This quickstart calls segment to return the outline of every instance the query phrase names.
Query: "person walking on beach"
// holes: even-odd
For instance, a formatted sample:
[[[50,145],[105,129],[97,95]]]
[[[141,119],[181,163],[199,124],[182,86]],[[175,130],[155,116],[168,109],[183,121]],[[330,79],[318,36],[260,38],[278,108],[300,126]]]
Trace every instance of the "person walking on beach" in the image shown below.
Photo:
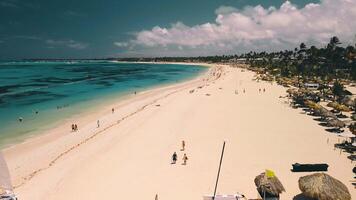
[[[172,164],[176,164],[177,159],[177,155],[175,151],[172,156]]]
[[[75,131],[75,125],[73,123],[71,127],[72,127],[72,132]]]
[[[182,165],[186,165],[187,163],[188,158],[186,154],[184,154],[182,160],[183,158],[183,162]]]
[[[116,111],[114,110],[116,109],[112,108],[112,114]]]
[[[185,151],[185,142],[186,141],[182,140],[182,147],[181,151]]]
[[[158,200],[158,194],[155,195],[155,200]]]
[[[101,127],[100,126],[100,122],[101,121],[97,120],[97,128]]]
[[[78,131],[78,127],[77,124],[74,124],[74,131]]]

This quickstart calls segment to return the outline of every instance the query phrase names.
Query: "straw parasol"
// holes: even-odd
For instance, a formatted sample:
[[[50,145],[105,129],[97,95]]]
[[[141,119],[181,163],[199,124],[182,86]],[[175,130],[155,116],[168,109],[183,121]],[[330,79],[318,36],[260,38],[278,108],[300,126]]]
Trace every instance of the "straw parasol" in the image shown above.
[[[331,118],[336,119],[337,117],[332,113],[325,108],[321,106],[319,111],[322,116],[326,118]]]
[[[334,108],[339,104],[336,102],[329,102],[327,105],[329,107]]]
[[[337,103],[338,102],[331,102],[326,105],[329,107],[331,107],[336,110],[343,112],[349,112],[350,110],[350,108],[345,105]]]
[[[351,200],[351,196],[347,188],[343,183],[327,174],[323,173],[315,173],[315,174],[304,176],[299,179],[299,187],[302,192],[304,196],[320,200]]]
[[[344,122],[337,119],[332,119],[328,121],[329,124],[334,127],[341,128],[345,127],[345,123]]]
[[[266,170],[266,172],[262,173],[255,178],[254,181],[258,191],[262,193],[263,192],[265,192],[275,196],[280,196],[278,195],[286,190],[280,181],[275,175],[273,171],[269,170]]]

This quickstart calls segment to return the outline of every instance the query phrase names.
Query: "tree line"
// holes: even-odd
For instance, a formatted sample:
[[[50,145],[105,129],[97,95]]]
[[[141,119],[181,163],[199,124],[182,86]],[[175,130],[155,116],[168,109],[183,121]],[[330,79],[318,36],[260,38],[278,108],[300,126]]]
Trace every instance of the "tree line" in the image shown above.
[[[342,46],[338,37],[334,36],[330,40],[328,44],[324,47],[319,48],[315,46],[306,47],[305,43],[301,43],[299,46],[292,50],[288,50],[275,52],[268,52],[264,51],[260,52],[250,52],[238,55],[224,55],[192,57],[167,57],[145,58],[120,58],[115,60],[126,61],[161,62],[197,62],[220,63],[226,63],[243,62],[255,68],[261,68],[283,77],[288,77],[299,76],[304,78],[315,77],[325,80],[344,79],[356,80],[356,44],[354,45]]]

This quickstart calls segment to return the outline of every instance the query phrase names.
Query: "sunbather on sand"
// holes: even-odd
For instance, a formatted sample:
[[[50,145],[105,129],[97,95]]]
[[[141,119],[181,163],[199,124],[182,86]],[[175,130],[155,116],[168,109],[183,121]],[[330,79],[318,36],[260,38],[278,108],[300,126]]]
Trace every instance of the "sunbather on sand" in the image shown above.
[[[187,163],[188,158],[186,154],[184,154],[182,160],[183,158],[183,162],[182,165],[186,165]]]
[[[186,141],[182,140],[182,147],[181,151],[185,151],[185,142]]]
[[[177,159],[177,155],[175,151],[172,156],[172,164],[176,164]]]

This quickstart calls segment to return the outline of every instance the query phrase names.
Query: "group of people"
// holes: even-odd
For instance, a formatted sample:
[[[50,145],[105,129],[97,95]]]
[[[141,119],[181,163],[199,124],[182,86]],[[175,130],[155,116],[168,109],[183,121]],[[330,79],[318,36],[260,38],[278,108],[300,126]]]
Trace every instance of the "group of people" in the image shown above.
[[[78,131],[78,127],[77,124],[73,124],[71,125],[72,129],[72,132]]]
[[[263,92],[261,91],[265,92],[267,90],[265,88],[261,89],[260,87],[259,89],[259,93]],[[245,87],[243,90],[243,93],[246,93]],[[238,94],[238,90],[235,90],[235,94]]]
[[[238,90],[236,88],[235,92],[236,96],[238,94]],[[246,91],[244,87],[243,92],[244,94]]]
[[[172,164],[176,164],[177,160],[178,160],[178,156],[176,152],[174,152],[172,156]],[[188,158],[185,152],[182,158],[183,162],[182,165],[186,165],[187,163]],[[181,151],[185,151],[185,144],[186,146],[184,139],[182,142],[182,146]]]

